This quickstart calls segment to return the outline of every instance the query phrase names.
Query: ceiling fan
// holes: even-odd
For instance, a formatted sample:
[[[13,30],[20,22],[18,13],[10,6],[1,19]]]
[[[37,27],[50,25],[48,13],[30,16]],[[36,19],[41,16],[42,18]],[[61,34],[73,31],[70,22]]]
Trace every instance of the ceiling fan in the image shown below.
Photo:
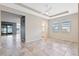
[[[48,4],[46,4],[45,7],[46,7],[45,14],[47,14],[47,16],[52,9],[52,6]]]

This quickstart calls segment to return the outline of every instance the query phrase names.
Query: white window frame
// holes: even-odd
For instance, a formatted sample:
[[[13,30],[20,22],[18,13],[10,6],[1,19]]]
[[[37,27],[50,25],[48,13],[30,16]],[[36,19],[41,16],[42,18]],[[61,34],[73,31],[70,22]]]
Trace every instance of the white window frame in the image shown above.
[[[53,30],[53,32],[59,32],[60,30],[60,23],[56,22],[54,22],[52,26]]]
[[[71,21],[69,20],[64,20],[61,24],[61,31],[64,32],[71,32]]]

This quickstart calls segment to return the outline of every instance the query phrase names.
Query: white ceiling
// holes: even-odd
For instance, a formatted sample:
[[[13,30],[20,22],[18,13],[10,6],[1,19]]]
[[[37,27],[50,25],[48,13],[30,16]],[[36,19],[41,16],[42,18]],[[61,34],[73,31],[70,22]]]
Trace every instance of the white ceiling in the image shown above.
[[[72,3],[23,3],[24,6],[27,6],[31,8],[44,14],[47,14],[49,16],[55,15],[61,13],[65,11],[69,11],[69,13],[74,13],[78,12],[78,11],[77,7],[78,9],[78,4]],[[47,13],[46,11],[49,9],[49,11]]]
[[[6,3],[2,3],[2,4],[0,4],[0,5],[3,5],[7,7],[9,7],[20,11],[25,13],[28,13],[33,15],[35,15],[46,19],[51,19],[56,17],[60,17],[60,16],[69,15],[69,14],[77,13],[78,12],[78,4],[77,3],[18,3],[18,4],[17,3],[10,3],[10,4],[9,3],[6,4]],[[62,13],[68,11],[68,13]],[[47,6],[49,6],[49,8]],[[48,10],[48,12],[46,12]],[[51,15],[52,17],[50,17]],[[53,15],[56,15],[56,16]],[[49,9],[49,10],[48,9]]]

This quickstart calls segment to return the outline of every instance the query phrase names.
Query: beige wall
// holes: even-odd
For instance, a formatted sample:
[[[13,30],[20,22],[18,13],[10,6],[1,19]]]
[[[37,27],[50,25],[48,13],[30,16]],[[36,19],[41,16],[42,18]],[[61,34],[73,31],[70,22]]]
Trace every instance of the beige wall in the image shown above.
[[[31,15],[27,14],[26,17],[26,42],[35,41],[36,40],[40,40],[43,32],[43,26],[42,26],[44,23],[47,24],[47,20],[46,20],[42,18]],[[45,28],[46,30],[46,27]],[[45,32],[46,32],[46,31],[45,30]]]
[[[0,39],[1,37],[1,9],[0,11]]]
[[[49,26],[48,30],[49,34],[48,32],[49,35],[49,38],[61,40],[71,41],[74,42],[78,42],[78,14],[77,13],[75,14],[69,15],[57,18],[49,20],[48,24],[49,23],[48,27]],[[61,32],[61,31],[57,33],[53,32],[52,29],[52,23],[56,21],[60,22],[60,21],[64,19],[68,19],[71,20],[72,24],[71,25],[71,32],[67,33]]]

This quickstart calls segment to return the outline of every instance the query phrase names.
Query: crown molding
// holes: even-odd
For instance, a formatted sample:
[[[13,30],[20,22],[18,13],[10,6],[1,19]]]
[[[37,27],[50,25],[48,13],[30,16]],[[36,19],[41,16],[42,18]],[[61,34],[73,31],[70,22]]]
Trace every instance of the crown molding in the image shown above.
[[[22,7],[26,8],[38,13],[39,14],[41,14],[45,16],[49,17],[49,15],[43,13],[37,10],[30,7],[26,6],[21,3],[16,3],[16,5],[18,5]]]
[[[15,4],[25,8],[29,9],[37,13],[45,16],[50,18],[62,15],[69,13],[69,11],[65,11],[58,13],[54,15],[50,15],[50,16],[37,10],[30,7],[26,6],[21,3],[17,3]]]
[[[49,16],[49,17],[53,17],[65,14],[69,13],[69,11],[63,11],[65,12],[61,12],[54,15]]]

